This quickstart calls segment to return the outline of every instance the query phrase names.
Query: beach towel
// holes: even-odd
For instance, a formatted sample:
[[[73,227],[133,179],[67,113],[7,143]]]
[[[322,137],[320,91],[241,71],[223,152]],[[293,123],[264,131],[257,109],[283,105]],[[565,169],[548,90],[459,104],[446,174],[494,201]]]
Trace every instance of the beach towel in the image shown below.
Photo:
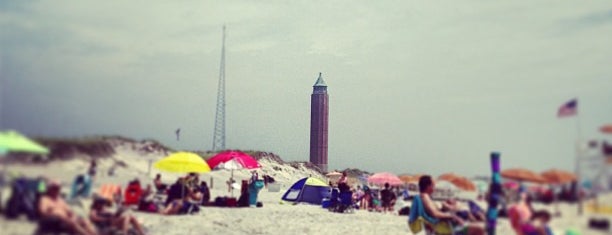
[[[98,192],[98,196],[106,199],[112,202],[116,201],[118,197],[120,200],[121,198],[121,188],[119,185],[111,184],[105,184],[103,185],[102,185]]]

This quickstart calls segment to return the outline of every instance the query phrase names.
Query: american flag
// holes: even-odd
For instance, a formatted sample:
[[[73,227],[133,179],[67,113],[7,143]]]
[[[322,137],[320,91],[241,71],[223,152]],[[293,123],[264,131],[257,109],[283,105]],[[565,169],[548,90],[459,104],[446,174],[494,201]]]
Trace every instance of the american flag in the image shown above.
[[[564,104],[559,108],[557,116],[560,118],[562,117],[566,117],[573,116],[577,114],[577,99],[572,99]]]

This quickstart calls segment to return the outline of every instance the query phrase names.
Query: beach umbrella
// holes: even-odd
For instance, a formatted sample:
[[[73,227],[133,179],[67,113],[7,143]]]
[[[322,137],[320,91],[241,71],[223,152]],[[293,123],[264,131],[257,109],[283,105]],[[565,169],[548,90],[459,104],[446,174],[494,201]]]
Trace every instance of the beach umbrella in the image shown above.
[[[453,173],[445,173],[447,174],[443,174],[438,177],[438,180],[442,180],[447,181],[453,184],[459,189],[466,191],[476,191],[476,187],[470,180],[465,177],[457,175]]]
[[[391,173],[387,172],[380,172],[382,173],[377,173],[368,177],[368,183],[379,185],[384,185],[385,183],[389,183],[390,185],[395,186],[403,184],[403,182],[395,175]]]
[[[605,125],[601,127],[600,126],[600,131],[603,133],[608,134],[612,134],[612,124],[608,124],[606,125]]]
[[[468,179],[464,177],[457,177],[449,181],[460,189],[466,191],[476,191],[477,189],[473,182]]]
[[[332,177],[338,177],[342,176],[342,173],[335,171],[332,172],[328,173],[327,172],[326,176],[331,178]]]
[[[402,182],[408,184],[406,183],[411,183],[413,181],[413,177],[410,175],[399,175],[398,177]]]
[[[506,169],[501,171],[501,176],[505,178],[520,181],[524,181],[536,183],[545,183],[546,179],[534,172],[526,169],[520,168],[513,168],[511,169]]]
[[[451,181],[451,180],[459,177],[461,177],[453,173],[446,173],[441,175],[438,178],[438,180],[444,180]]]
[[[229,151],[224,151],[217,154],[210,158],[206,161],[209,165],[213,169],[218,167],[222,169],[228,169],[233,170],[233,167],[238,166],[234,169],[255,169],[261,167],[259,163],[254,158],[247,154],[243,152],[235,150],[227,150]],[[228,166],[223,165],[228,162],[233,162]]]
[[[4,152],[25,152],[39,154],[49,154],[49,149],[37,143],[23,135],[15,131],[2,131],[0,134],[0,148]]]
[[[233,174],[234,170],[243,169],[254,169],[262,167],[255,159],[249,155],[243,152],[235,150],[228,150],[219,153],[215,155],[207,160],[208,164],[214,169],[220,169],[231,170],[231,179],[233,179]],[[233,187],[230,186],[232,197],[233,195]]]
[[[160,170],[175,173],[203,173],[208,172],[211,170],[207,162],[203,160],[200,156],[194,153],[188,152],[176,152],[154,163],[154,167]]]
[[[208,164],[202,158],[202,157],[194,153],[188,152],[176,152],[154,163],[154,167],[160,170],[175,173],[201,173],[210,172],[210,168]],[[182,196],[186,192],[182,191]],[[185,187],[181,187],[183,191]]]
[[[418,183],[419,180],[422,175],[421,174],[413,175],[404,174],[397,177],[400,178],[401,181],[407,184],[416,183]]]
[[[576,181],[576,177],[573,173],[566,171],[555,169],[551,169],[542,173],[541,176],[546,179],[547,182],[553,184],[561,184],[570,183]]]
[[[457,186],[450,182],[445,180],[439,180],[435,182],[435,188],[438,189],[445,190],[449,190],[454,191],[458,189]]]

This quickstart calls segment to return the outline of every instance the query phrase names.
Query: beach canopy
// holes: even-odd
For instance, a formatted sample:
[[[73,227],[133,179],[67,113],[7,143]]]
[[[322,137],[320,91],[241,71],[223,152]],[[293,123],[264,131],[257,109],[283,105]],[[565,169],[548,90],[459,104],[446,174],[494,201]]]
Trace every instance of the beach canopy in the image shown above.
[[[40,154],[49,154],[49,149],[37,143],[23,135],[15,131],[2,131],[0,134],[0,153],[13,152],[24,152]]]
[[[524,181],[536,183],[543,183],[547,182],[545,178],[544,178],[540,175],[532,171],[526,169],[518,168],[514,168],[510,169],[506,169],[501,171],[501,176],[505,178],[520,181]]]
[[[551,169],[541,173],[542,177],[546,179],[548,183],[555,184],[562,184],[569,183],[573,182],[577,180],[575,174],[571,173],[571,172],[555,169]]]
[[[307,177],[299,180],[291,186],[283,196],[281,200],[288,201],[297,203],[302,202],[312,204],[321,205],[324,198],[329,197],[331,189],[325,182],[319,179],[311,177]]]
[[[388,183],[393,186],[401,185],[404,183],[397,176],[391,173],[387,172],[380,172],[382,173],[377,173],[368,177],[368,183],[374,184],[377,185],[383,185],[386,183]]]
[[[154,167],[160,170],[176,173],[203,173],[208,172],[211,170],[208,164],[198,155],[194,153],[188,152],[176,152],[158,161],[154,165]]]

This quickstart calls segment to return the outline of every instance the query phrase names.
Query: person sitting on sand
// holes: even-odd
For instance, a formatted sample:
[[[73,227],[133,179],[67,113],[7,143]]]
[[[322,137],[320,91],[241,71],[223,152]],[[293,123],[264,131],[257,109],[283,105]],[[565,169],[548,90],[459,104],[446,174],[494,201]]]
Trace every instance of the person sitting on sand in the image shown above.
[[[342,175],[338,181],[338,188],[340,192],[345,192],[350,191],[350,187],[348,184],[348,180],[347,173],[345,170],[342,174]]]
[[[89,217],[92,222],[96,224],[100,227],[113,227],[121,230],[124,234],[128,234],[128,230],[130,229],[130,225],[134,228],[139,235],[143,235],[145,234],[141,226],[138,222],[133,216],[129,215],[125,215],[122,209],[116,213],[112,213],[107,211],[107,207],[111,205],[111,202],[106,199],[102,198],[98,198],[93,201],[90,212]]]
[[[248,186],[249,184],[247,180],[243,180],[242,182],[241,189],[241,193],[237,202],[237,206],[240,207],[249,207],[249,197],[250,195],[248,190]]]
[[[389,183],[385,183],[384,188],[380,193],[381,197],[381,201],[382,207],[383,212],[393,212],[395,203],[396,201],[396,196],[394,192],[390,188],[390,187]]]
[[[450,212],[455,214],[464,220],[469,220],[467,221],[474,222],[479,221],[471,212],[471,211],[465,208],[462,208],[457,201],[458,200],[452,199],[448,199],[443,202],[442,201],[442,206],[441,211],[446,212]]]
[[[199,176],[195,173],[189,173],[185,178],[185,183],[187,187],[192,188],[192,189],[197,187],[199,183]]]
[[[77,234],[90,235],[96,235],[97,231],[91,223],[85,219],[76,215],[69,207],[60,195],[61,187],[59,181],[50,181],[47,185],[47,190],[46,194],[42,195],[39,202],[38,209],[41,220],[54,221],[64,225],[73,232]]]
[[[210,200],[210,190],[208,187],[207,183],[204,181],[202,181],[199,188],[198,189],[200,196],[201,194],[200,200],[202,205],[208,204]]]
[[[191,189],[185,185],[185,178],[180,177],[182,178],[178,178],[175,184],[171,185],[168,191],[168,195],[166,199],[165,205],[167,206],[175,200],[180,199],[182,200],[184,197],[191,194]]]
[[[420,193],[418,196],[421,200],[427,214],[438,219],[445,220],[450,220],[456,223],[455,230],[463,230],[465,234],[472,235],[476,235],[485,234],[484,226],[481,224],[470,224],[466,223],[460,218],[452,213],[448,212],[443,212],[435,206],[435,204],[431,197],[431,195],[434,191],[435,184],[430,175],[425,175],[420,177],[419,182],[419,189]]]
[[[167,205],[164,209],[160,211],[161,214],[168,215],[172,215],[183,214],[199,212],[199,207],[196,203],[192,203],[192,200],[193,194],[188,194],[183,197],[184,198],[175,199],[168,204]]]
[[[161,176],[162,175],[158,173],[155,178],[153,182],[158,192],[163,192],[167,189],[167,185],[162,183]]]
[[[531,198],[524,192],[519,194],[519,201],[508,208],[508,216],[510,220],[511,225],[517,234],[522,234],[522,225],[530,223],[533,216],[534,212],[533,208],[531,204]]]
[[[517,233],[520,235],[551,235],[553,234],[548,224],[551,218],[551,216],[549,212],[545,210],[541,210],[533,213],[533,215],[529,222],[522,225],[521,228],[521,233]]]

